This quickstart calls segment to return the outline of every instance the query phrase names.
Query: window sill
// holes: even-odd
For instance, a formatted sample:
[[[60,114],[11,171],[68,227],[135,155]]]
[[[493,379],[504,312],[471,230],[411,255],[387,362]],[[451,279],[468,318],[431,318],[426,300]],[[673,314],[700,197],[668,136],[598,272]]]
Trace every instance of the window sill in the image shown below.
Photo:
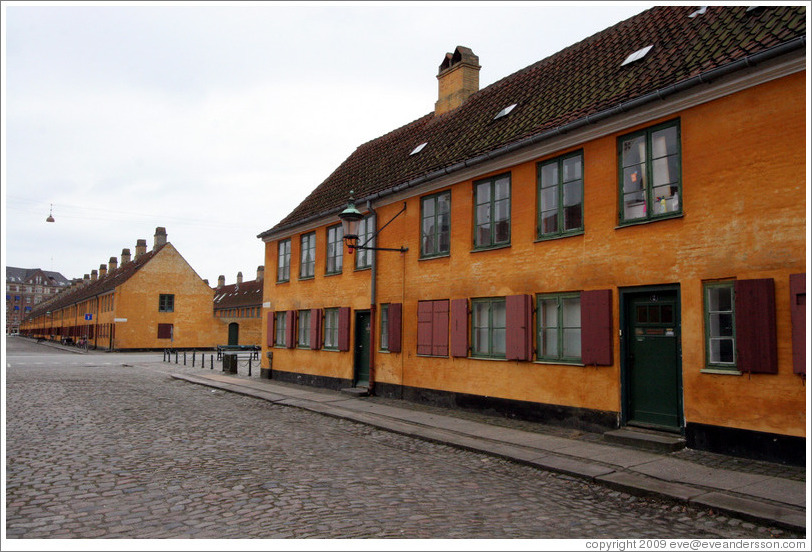
[[[476,253],[496,250],[510,248],[512,244],[507,243],[505,244],[501,244],[492,246],[484,247],[476,247],[469,252]]]
[[[563,234],[558,234],[546,236],[542,236],[538,237],[534,240],[534,243],[545,242],[551,241],[573,237],[580,236],[584,235],[584,230],[582,229],[580,230],[567,233]]]
[[[290,279],[285,279],[287,280],[277,280],[276,283],[277,285],[281,284],[285,284],[290,282]]]
[[[711,368],[704,368],[700,370],[700,373],[721,375],[740,376],[744,374],[737,369]]]
[[[446,359],[450,357],[447,355],[436,355],[420,354],[416,354],[417,357],[424,358],[444,358]],[[484,358],[482,357],[475,357],[478,358]],[[475,358],[473,357],[468,357],[471,358]]]
[[[301,276],[300,278],[299,276],[299,281],[310,281],[315,279],[315,276]]]
[[[359,272],[364,271],[371,270],[372,267],[370,266],[366,266],[364,267],[358,267],[354,268],[354,272]]]
[[[586,365],[578,361],[568,361],[560,360],[562,361],[548,360],[536,360],[532,362],[535,364],[544,365],[568,366],[585,367]]]
[[[337,272],[325,272],[324,276],[326,277],[337,276],[343,274],[343,271],[339,271]]]
[[[450,252],[446,253],[436,255],[424,256],[419,257],[418,261],[429,261],[433,260],[440,259],[450,258]]]
[[[680,219],[684,217],[684,213],[681,212],[676,214],[667,216],[663,216],[654,218],[646,219],[636,219],[631,221],[619,223],[615,228],[616,230],[628,227],[632,227],[654,223],[666,220]]]
[[[499,357],[477,356],[471,355],[467,358],[474,360],[498,361],[503,362],[507,362],[507,359],[504,357]]]

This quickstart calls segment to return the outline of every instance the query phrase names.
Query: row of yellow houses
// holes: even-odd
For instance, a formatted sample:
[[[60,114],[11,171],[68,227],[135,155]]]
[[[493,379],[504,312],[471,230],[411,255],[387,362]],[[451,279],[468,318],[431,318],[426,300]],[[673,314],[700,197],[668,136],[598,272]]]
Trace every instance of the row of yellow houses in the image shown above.
[[[432,112],[359,147],[291,213],[261,235],[269,274],[263,281],[261,317],[262,376],[279,380],[488,411],[596,431],[621,427],[644,428],[683,436],[689,447],[794,463],[806,461],[806,217],[808,213],[805,6],[654,7],[479,90],[479,57],[462,45],[444,57],[437,73],[439,96]],[[87,302],[58,323],[39,319],[40,330],[81,326],[80,313],[93,309],[110,348],[150,348],[168,338],[181,348],[210,341],[208,325],[190,318],[195,310],[211,309],[212,293],[170,245],[157,240],[154,250],[137,254],[121,285],[92,283],[84,289]],[[155,282],[189,282],[175,291]],[[166,295],[174,295],[174,311],[166,312]]]

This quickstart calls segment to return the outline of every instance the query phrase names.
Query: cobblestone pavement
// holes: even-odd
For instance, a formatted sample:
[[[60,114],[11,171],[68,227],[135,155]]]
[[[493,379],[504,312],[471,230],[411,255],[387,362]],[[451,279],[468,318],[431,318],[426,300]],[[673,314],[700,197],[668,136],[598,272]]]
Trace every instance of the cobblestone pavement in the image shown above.
[[[800,538],[791,533],[684,506],[636,497],[575,479],[471,452],[401,436],[344,420],[173,380],[164,371],[136,366],[100,365],[105,356],[55,354],[49,362],[34,365],[20,356],[11,360],[6,372],[7,468],[6,538],[486,538]]]

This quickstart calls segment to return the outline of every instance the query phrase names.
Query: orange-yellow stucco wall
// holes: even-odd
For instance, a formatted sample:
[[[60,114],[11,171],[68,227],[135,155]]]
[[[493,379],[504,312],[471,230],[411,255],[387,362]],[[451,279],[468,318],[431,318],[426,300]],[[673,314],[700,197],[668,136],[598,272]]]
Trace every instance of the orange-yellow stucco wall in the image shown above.
[[[168,244],[136,273],[116,290],[115,305],[115,317],[128,321],[115,323],[115,344],[115,349],[210,347],[215,343],[218,322],[214,320],[212,306],[214,292],[194,271],[171,244]],[[158,312],[160,294],[174,294],[174,312]],[[174,324],[174,339],[158,339],[158,323]]]
[[[408,253],[379,252],[377,303],[403,303],[402,354],[376,353],[374,378],[376,382],[616,412],[621,410],[621,369],[619,327],[619,288],[669,284],[679,284],[681,301],[682,392],[685,421],[798,436],[805,435],[805,380],[792,373],[788,275],[805,272],[806,230],[805,73],[797,73],[634,127],[476,178],[511,172],[511,246],[487,251],[472,252],[472,178],[451,185],[451,254],[447,257],[420,261],[420,196],[406,198],[406,210],[379,235],[379,247],[409,247]],[[464,358],[421,357],[416,354],[417,300],[468,298],[590,290],[613,289],[613,366],[592,367]],[[702,372],[705,362],[702,281],[734,278],[774,278],[775,288],[779,373],[774,375],[721,375]],[[618,228],[617,136],[675,118],[680,119],[683,217]],[[272,303],[263,316],[263,340],[269,311],[346,306],[368,310],[370,303],[370,271],[355,271],[347,254],[343,275],[325,276],[326,225],[316,229],[316,276],[313,280],[298,281],[300,233],[291,236],[291,281],[277,285],[273,268],[265,282],[265,300]],[[536,241],[536,163],[581,148],[584,156],[584,234],[555,240]],[[274,349],[274,369],[346,379],[353,378],[352,353]],[[403,207],[403,200],[376,207],[379,228]],[[277,241],[266,243],[266,266],[277,267]]]

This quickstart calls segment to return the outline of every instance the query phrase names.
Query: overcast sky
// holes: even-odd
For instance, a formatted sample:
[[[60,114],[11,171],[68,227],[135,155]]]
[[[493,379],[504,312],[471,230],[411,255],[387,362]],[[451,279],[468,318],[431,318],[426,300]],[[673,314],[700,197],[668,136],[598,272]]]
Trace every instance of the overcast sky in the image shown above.
[[[275,225],[360,145],[431,112],[437,97],[437,69],[446,53],[463,44],[479,55],[481,88],[647,8],[650,4],[520,2],[314,3],[251,2],[201,3],[3,2],[3,170],[3,265],[59,271],[68,278],[80,277],[129,247],[134,254],[136,240],[143,237],[151,248],[155,227],[165,226],[169,239],[200,276],[214,285],[221,273],[233,284],[239,270],[249,280],[264,261],[264,244],[255,236]],[[46,223],[52,204],[55,223]]]

